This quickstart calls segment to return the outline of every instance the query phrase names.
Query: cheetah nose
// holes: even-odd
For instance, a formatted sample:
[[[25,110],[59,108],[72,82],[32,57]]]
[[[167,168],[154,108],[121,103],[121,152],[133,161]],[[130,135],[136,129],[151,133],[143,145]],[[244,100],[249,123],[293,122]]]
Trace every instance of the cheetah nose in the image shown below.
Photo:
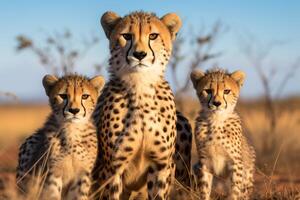
[[[78,108],[69,108],[69,112],[75,115],[76,114],[81,110]]]
[[[213,104],[214,106],[219,107],[221,104],[221,102],[219,101],[214,101]]]
[[[134,53],[133,51],[133,56],[139,60],[141,60],[146,57],[147,53],[143,51],[135,51]]]

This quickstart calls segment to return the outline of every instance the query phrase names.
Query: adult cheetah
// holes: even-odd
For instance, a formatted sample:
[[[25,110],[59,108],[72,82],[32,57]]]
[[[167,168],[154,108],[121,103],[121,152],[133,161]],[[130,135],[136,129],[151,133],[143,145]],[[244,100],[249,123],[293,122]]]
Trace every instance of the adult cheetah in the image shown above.
[[[109,71],[110,77],[100,97],[95,113],[96,122],[98,126],[100,146],[102,153],[99,157],[99,186],[107,185],[105,191],[100,194],[101,198],[114,200],[128,197],[131,191],[137,191],[147,183],[148,199],[168,199],[175,168],[173,157],[175,156],[178,166],[176,173],[183,182],[187,183],[189,178],[191,139],[190,127],[186,119],[180,113],[176,114],[176,110],[173,95],[168,83],[164,78],[165,71],[172,49],[172,43],[181,25],[181,20],[176,14],[171,13],[159,18],[153,14],[144,12],[134,12],[122,18],[113,12],[106,12],[101,19],[101,24],[110,43],[110,50],[111,54]],[[176,146],[176,135],[180,135],[178,141]],[[175,145],[179,151],[175,155]],[[179,118],[182,123],[175,123]]]
[[[104,80],[102,76],[97,76],[91,79],[77,75],[70,75],[60,78],[50,75],[46,75],[43,80],[43,84],[49,99],[52,111],[43,127],[26,139],[19,149],[19,160],[17,170],[17,185],[26,193],[39,192],[30,189],[37,184],[38,190],[41,188],[42,193],[39,199],[68,199],[87,200],[89,191],[91,187],[92,170],[95,164],[98,152],[97,151],[98,146],[96,128],[93,123],[92,114],[96,105],[97,99],[104,84]]]
[[[213,177],[220,175],[228,170],[231,172],[229,177],[231,181],[230,193],[227,199],[248,199],[252,191],[253,184],[253,180],[255,153],[253,147],[248,144],[247,140],[242,131],[241,119],[234,110],[245,75],[242,71],[238,71],[230,73],[220,69],[214,69],[205,73],[198,70],[191,72],[191,79],[200,101],[202,108],[196,121],[195,135],[197,150],[200,161],[200,193],[201,199],[210,199],[211,188]]]

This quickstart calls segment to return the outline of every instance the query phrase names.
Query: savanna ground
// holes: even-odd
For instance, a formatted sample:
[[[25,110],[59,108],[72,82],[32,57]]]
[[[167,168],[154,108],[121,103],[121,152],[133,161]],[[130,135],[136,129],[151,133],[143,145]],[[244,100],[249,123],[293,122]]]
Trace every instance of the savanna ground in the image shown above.
[[[237,108],[244,121],[244,129],[247,135],[255,147],[257,155],[254,197],[256,199],[300,199],[300,116],[300,98],[291,98],[275,102],[275,128],[270,121],[270,113],[266,112],[265,105],[262,100],[245,101],[241,100]],[[0,199],[4,198],[4,191],[8,192],[11,196],[14,192],[15,184],[15,170],[17,163],[17,157],[18,147],[25,137],[41,126],[50,111],[49,107],[45,104],[1,104],[0,109]],[[197,100],[190,98],[186,98],[177,101],[178,108],[189,118],[193,127],[194,121],[199,108]],[[193,148],[193,162],[196,162],[197,157]]]

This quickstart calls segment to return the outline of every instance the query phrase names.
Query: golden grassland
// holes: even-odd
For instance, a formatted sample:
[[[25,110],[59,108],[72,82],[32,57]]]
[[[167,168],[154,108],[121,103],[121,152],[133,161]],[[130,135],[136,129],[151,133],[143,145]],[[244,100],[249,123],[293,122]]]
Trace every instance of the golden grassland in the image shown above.
[[[245,133],[252,142],[255,148],[257,155],[254,196],[258,199],[296,199],[295,194],[300,192],[300,98],[294,98],[275,102],[276,110],[276,125],[275,129],[270,129],[270,117],[265,110],[265,106],[262,101],[258,100],[252,101],[242,101],[238,104],[237,109],[243,119]],[[15,183],[14,175],[17,162],[18,147],[25,137],[29,135],[42,125],[50,111],[49,107],[45,104],[8,104],[0,106],[0,199],[1,197],[1,192],[10,187],[14,187]],[[177,101],[178,108],[189,118],[192,126],[194,125],[194,120],[200,107],[197,100],[190,98],[186,98]],[[193,162],[198,161],[195,152],[193,148]]]
[[[300,194],[300,98],[290,98],[274,102],[274,106],[276,125],[275,129],[271,129],[270,115],[263,100],[240,101],[237,106],[237,110],[241,117],[242,117],[244,133],[249,139],[251,143],[255,148],[256,154],[256,165],[255,184],[254,195],[255,199],[296,199],[295,195],[296,194]],[[186,98],[182,100],[177,100],[177,106],[190,120],[192,127],[194,127],[194,121],[200,108],[197,100],[189,98]],[[197,158],[195,148],[193,148],[193,162]]]

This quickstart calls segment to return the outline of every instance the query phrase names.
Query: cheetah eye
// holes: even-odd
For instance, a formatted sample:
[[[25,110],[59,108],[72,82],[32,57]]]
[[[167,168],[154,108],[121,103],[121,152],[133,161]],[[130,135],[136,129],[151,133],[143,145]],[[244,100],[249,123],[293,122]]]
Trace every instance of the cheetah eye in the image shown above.
[[[228,89],[227,89],[225,91],[224,89],[224,94],[228,94],[232,91]]]
[[[82,97],[83,100],[89,99],[87,98],[91,95],[86,94],[83,94]]]
[[[158,36],[160,34],[154,33],[153,33],[149,35],[149,39],[151,40],[155,40]]]
[[[131,40],[132,39],[132,35],[128,33],[123,33],[125,34],[121,34],[123,38],[127,41]]]
[[[67,94],[59,94],[60,97],[65,100],[66,98],[67,100]]]
[[[204,91],[208,94],[212,94],[212,90],[211,89],[207,89]]]

